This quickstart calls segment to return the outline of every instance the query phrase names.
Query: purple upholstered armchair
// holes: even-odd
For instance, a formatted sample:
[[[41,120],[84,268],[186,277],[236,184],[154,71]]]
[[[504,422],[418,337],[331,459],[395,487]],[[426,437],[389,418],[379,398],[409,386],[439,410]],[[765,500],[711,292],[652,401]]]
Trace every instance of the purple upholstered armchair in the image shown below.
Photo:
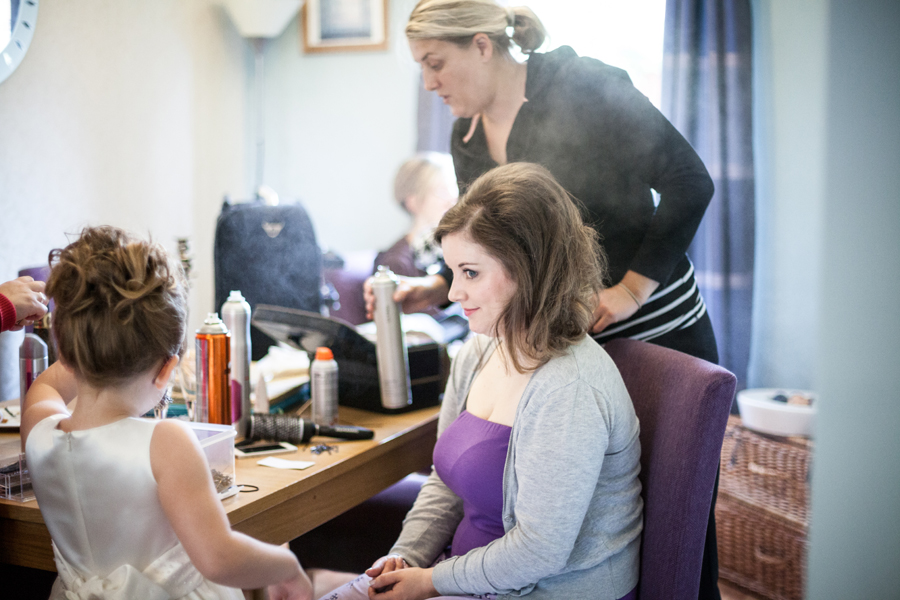
[[[640,341],[621,339],[608,342],[604,347],[616,364],[631,396],[640,424],[642,494],[644,502],[644,525],[641,554],[641,569],[638,600],[695,600],[698,596],[703,548],[713,491],[725,429],[736,386],[735,376],[721,367],[676,351]]]

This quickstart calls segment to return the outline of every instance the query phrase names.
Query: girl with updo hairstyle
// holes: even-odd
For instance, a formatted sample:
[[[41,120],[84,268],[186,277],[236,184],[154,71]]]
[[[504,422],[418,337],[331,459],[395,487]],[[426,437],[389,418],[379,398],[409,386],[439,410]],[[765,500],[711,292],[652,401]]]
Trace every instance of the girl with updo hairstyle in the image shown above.
[[[475,335],[464,344],[455,357],[441,407],[431,473],[403,523],[402,533],[387,556],[381,558],[363,575],[327,596],[331,600],[416,600],[435,597],[631,600],[636,599],[642,519],[639,426],[628,392],[610,356],[586,334],[592,322],[593,299],[601,288],[605,265],[595,230],[583,223],[575,203],[545,168],[525,162],[498,167],[476,180],[458,204],[446,212],[434,234],[454,275],[449,297],[460,304]]]
[[[106,600],[165,598],[242,600],[241,588],[269,587],[270,598],[308,600],[313,593],[309,580],[291,552],[232,531],[214,484],[210,468],[197,437],[183,421],[140,419],[162,401],[184,345],[187,303],[182,266],[169,260],[164,248],[112,227],[86,228],[75,242],[52,252],[47,294],[56,302],[51,327],[58,343],[59,360],[36,379],[24,400],[21,433],[35,493],[52,540],[58,575],[50,598],[102,598]]]
[[[60,356],[77,377],[96,387],[119,385],[173,357],[180,357],[184,349],[187,297],[181,270],[170,266],[165,252],[159,245],[136,242],[123,231],[108,226],[83,230],[79,240],[64,249],[51,251],[50,262],[53,266],[47,288],[48,295],[56,301],[52,329],[58,344]]]

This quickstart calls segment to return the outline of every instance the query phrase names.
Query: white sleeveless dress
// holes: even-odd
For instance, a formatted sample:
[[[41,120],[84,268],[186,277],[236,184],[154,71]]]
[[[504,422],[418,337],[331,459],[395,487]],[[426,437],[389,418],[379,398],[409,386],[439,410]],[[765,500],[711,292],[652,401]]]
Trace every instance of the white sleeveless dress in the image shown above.
[[[184,599],[191,600],[243,600],[242,591],[221,586],[205,579],[192,564],[171,526],[160,504],[150,462],[150,441],[157,421],[129,418],[88,430],[66,433],[56,427],[66,415],[54,415],[38,423],[30,433],[26,447],[27,460],[39,506],[52,538],[58,576],[49,599],[82,600]]]

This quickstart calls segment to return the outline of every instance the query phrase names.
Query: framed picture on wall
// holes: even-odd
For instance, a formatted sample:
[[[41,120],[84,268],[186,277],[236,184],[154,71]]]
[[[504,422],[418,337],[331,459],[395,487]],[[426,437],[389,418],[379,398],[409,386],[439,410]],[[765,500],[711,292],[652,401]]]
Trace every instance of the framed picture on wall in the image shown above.
[[[387,18],[388,12],[388,0],[306,0],[302,10],[301,26],[304,52],[313,53],[344,51],[386,50],[388,46]]]

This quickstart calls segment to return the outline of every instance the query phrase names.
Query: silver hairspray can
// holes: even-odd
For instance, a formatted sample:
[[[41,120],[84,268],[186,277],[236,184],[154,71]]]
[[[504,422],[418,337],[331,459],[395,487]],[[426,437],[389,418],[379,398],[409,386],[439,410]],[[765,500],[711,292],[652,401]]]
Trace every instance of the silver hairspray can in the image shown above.
[[[48,368],[48,346],[40,337],[32,333],[26,333],[19,350],[20,366],[20,413],[27,392],[36,378],[45,370]]]
[[[312,361],[310,369],[312,409],[312,419],[314,423],[321,425],[333,425],[337,422],[338,410],[338,363],[334,360],[332,351],[326,347],[319,347],[316,351],[315,360]]]
[[[408,358],[404,335],[401,325],[399,304],[392,299],[399,282],[393,272],[381,264],[373,277],[372,286],[375,297],[376,351],[382,406],[387,409],[401,409],[412,403]]]
[[[226,301],[221,307],[222,319],[231,335],[231,367],[230,376],[232,411],[232,417],[235,421],[238,433],[246,437],[252,408],[250,398],[250,368],[251,354],[250,325],[251,309],[240,291],[231,291]]]

